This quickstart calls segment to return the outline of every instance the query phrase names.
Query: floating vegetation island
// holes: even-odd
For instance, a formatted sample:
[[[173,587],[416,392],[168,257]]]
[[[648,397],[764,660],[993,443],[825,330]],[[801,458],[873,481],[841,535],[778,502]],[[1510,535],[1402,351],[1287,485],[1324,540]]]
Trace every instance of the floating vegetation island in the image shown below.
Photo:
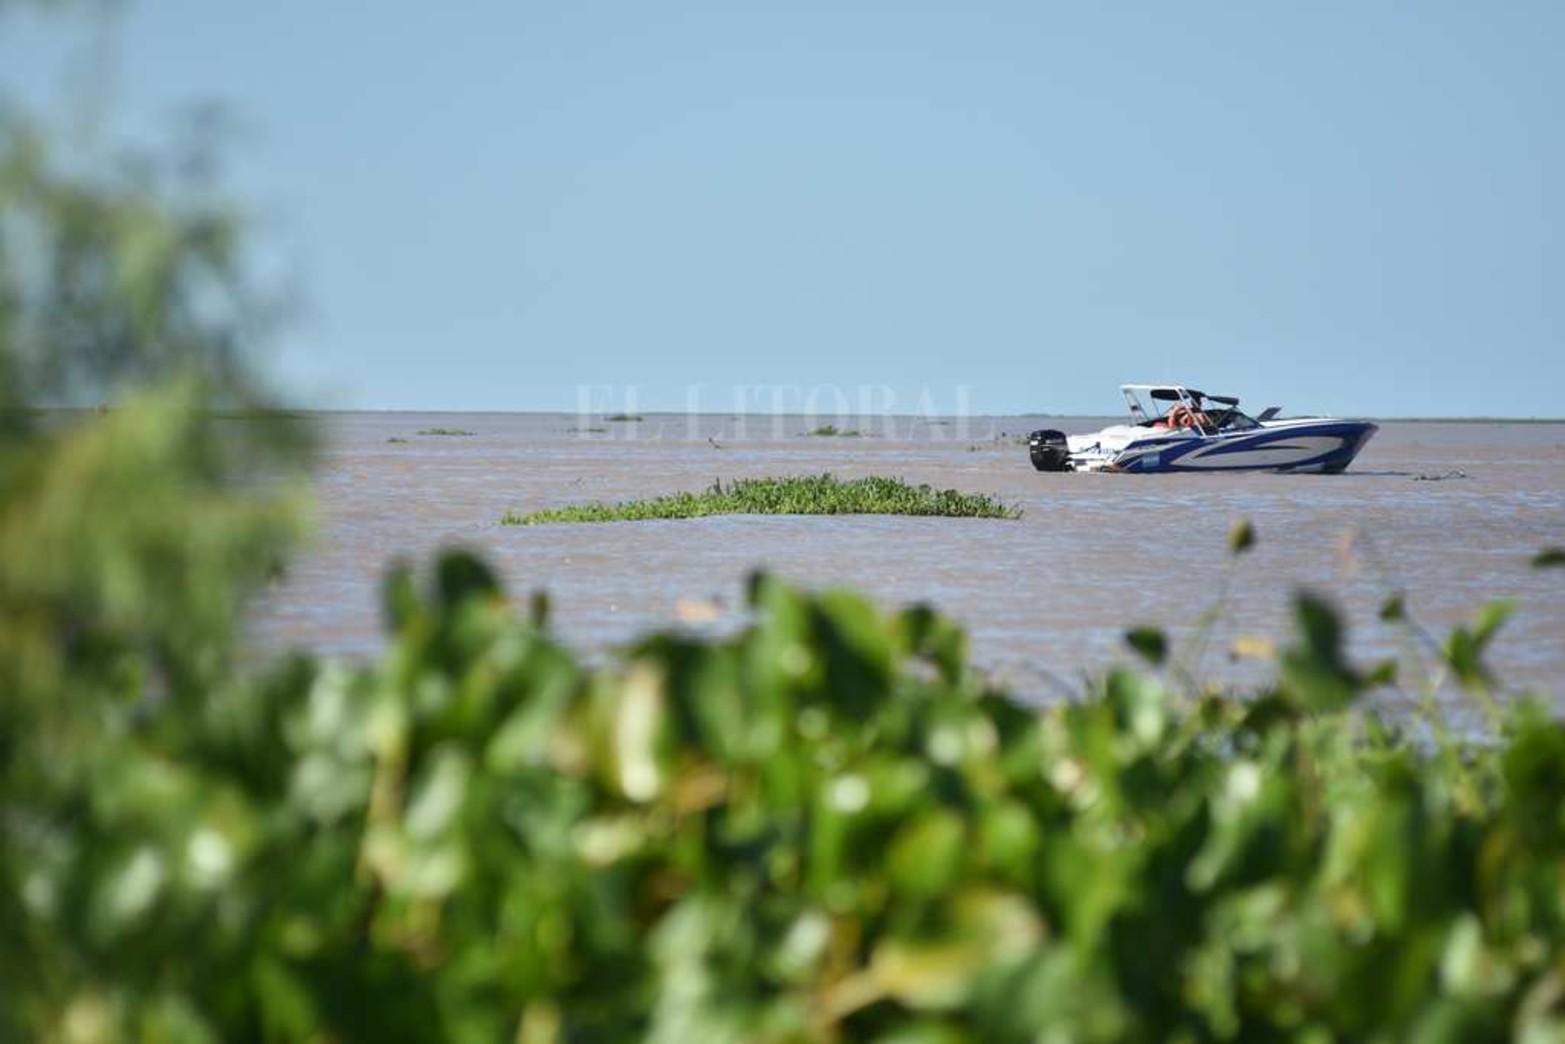
[[[682,519],[727,514],[870,514],[1017,519],[1022,512],[991,496],[910,484],[900,478],[872,477],[844,480],[825,473],[818,476],[738,479],[725,486],[719,481],[702,493],[683,493],[611,504],[589,503],[522,514],[507,512],[500,521],[506,525]]]
[[[469,430],[454,428],[434,427],[419,430],[417,434],[421,436],[451,436],[466,437],[475,435],[475,432]]]

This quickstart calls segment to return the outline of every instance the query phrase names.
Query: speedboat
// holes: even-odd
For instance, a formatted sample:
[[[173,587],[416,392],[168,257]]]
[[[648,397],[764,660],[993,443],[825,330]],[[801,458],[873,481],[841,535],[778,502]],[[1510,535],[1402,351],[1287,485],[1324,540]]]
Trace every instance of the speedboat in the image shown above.
[[[1184,385],[1125,385],[1120,388],[1129,409],[1129,421],[1088,434],[1067,435],[1057,430],[1037,430],[1028,437],[1032,464],[1040,471],[1095,471],[1153,473],[1244,470],[1298,473],[1341,473],[1379,428],[1370,421],[1313,417],[1279,418],[1280,407],[1269,407],[1254,418],[1240,410],[1238,397],[1207,394]]]

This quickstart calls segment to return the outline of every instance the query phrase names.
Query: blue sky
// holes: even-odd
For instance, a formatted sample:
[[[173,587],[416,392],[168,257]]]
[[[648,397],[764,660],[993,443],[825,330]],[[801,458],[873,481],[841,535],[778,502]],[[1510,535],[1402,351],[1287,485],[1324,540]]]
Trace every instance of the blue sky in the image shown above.
[[[1558,129],[1565,82],[1565,3],[1461,3],[693,3],[211,3],[141,0],[106,22],[10,15],[0,25],[0,82],[68,125],[81,126],[82,97],[111,97],[106,124],[116,140],[152,140],[193,99],[225,101],[248,128],[231,155],[233,186],[258,214],[265,255],[286,259],[307,304],[281,343],[277,367],[288,384],[319,405],[441,409],[573,409],[585,384],[616,405],[632,387],[640,409],[683,408],[697,384],[701,406],[728,412],[738,387],[889,388],[897,408],[968,406],[979,413],[1114,411],[1119,382],[1176,379],[1298,409],[1382,415],[1557,415],[1565,369],[1565,137]]]

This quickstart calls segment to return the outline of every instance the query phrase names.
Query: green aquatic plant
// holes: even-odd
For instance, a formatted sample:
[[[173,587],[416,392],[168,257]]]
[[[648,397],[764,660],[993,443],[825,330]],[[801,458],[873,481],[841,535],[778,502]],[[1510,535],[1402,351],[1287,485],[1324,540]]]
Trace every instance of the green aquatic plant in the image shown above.
[[[90,1018],[100,1039],[707,1040],[985,1040],[1549,1039],[1565,1027],[1554,985],[1565,937],[1565,727],[1522,707],[1493,741],[1464,744],[1453,758],[1353,709],[1372,682],[1344,658],[1341,623],[1327,603],[1304,599],[1277,684],[1249,701],[1185,696],[1154,675],[1114,670],[1093,681],[1087,699],[1041,710],[1023,707],[972,669],[960,627],[926,607],[886,611],[849,592],[804,593],[766,575],[750,582],[745,627],[726,636],[648,635],[612,661],[591,667],[550,637],[544,600],[519,618],[486,565],[457,552],[441,557],[427,585],[398,570],[384,586],[392,646],[379,664],[351,666],[292,659],[254,682],[228,681],[184,706],[124,695],[99,703],[93,770],[51,789],[0,776],[8,842],[0,851],[6,1039],[49,1039]],[[68,741],[26,730],[34,747]]]
[[[617,413],[605,417],[606,422],[629,423],[640,422],[645,419],[639,414]]]
[[[806,436],[815,437],[862,437],[864,433],[860,430],[839,428],[832,424],[825,424],[805,433]]]
[[[475,432],[468,430],[456,428],[433,427],[419,430],[417,434],[421,436],[433,436],[466,437],[474,436]]]
[[[738,479],[725,486],[719,481],[704,492],[679,494],[611,504],[591,503],[526,513],[507,512],[500,520],[505,525],[683,519],[729,514],[877,514],[1018,519],[1021,511],[990,496],[910,484],[898,478],[872,477],[844,480],[825,474],[816,476]]]

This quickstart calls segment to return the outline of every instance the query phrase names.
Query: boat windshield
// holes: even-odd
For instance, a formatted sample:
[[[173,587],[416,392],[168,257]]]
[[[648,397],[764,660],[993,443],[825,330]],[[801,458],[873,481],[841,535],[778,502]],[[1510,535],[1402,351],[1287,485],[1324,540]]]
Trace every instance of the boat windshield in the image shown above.
[[[1123,386],[1121,390],[1126,402],[1132,424],[1145,427],[1154,426],[1164,421],[1169,411],[1182,404],[1193,409],[1199,409],[1201,393],[1176,386],[1153,387],[1147,386]]]
[[[1220,430],[1247,430],[1260,427],[1259,422],[1240,411],[1236,406],[1231,409],[1224,411],[1217,421]]]
[[[1169,427],[1171,411],[1192,411],[1201,421],[1202,429],[1209,433],[1219,431],[1246,430],[1258,427],[1260,423],[1239,410],[1239,399],[1231,396],[1213,395],[1181,386],[1122,386],[1132,424],[1142,427]]]

